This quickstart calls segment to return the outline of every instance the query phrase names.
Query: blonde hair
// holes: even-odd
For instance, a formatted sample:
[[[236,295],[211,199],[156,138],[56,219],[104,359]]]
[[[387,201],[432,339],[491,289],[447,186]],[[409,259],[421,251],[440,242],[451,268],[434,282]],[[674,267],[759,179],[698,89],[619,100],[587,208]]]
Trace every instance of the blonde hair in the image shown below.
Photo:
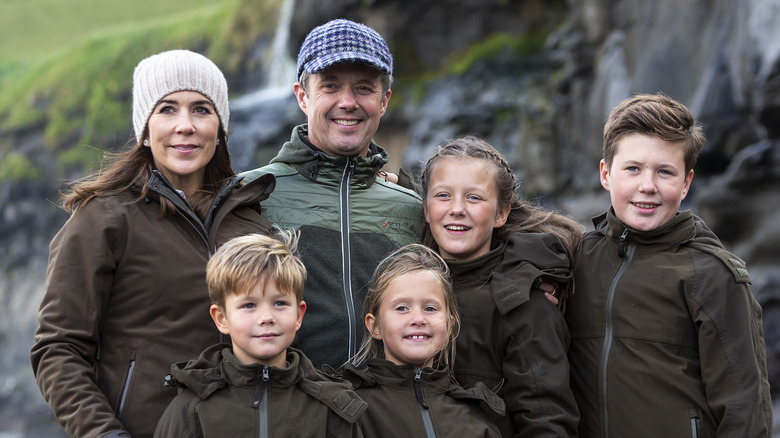
[[[701,126],[696,123],[692,114],[687,107],[663,94],[639,94],[625,100],[612,110],[604,127],[603,136],[603,159],[607,166],[611,167],[613,159],[617,152],[618,143],[625,137],[631,134],[642,134],[654,137],[670,143],[681,143],[683,147],[686,173],[693,169],[705,141],[705,137]]]
[[[493,164],[495,171],[493,172],[498,194],[498,204],[500,208],[510,207],[510,212],[506,222],[503,226],[493,229],[492,241],[505,240],[512,232],[549,233],[555,235],[564,246],[572,273],[582,245],[582,230],[578,223],[561,214],[548,211],[540,206],[521,200],[516,193],[517,185],[512,169],[502,155],[490,144],[475,136],[467,135],[450,140],[444,145],[438,147],[437,152],[428,159],[421,175],[421,195],[424,205],[427,201],[429,183],[434,167],[444,158],[481,159]],[[573,292],[573,282],[568,282],[562,289],[558,306],[561,311],[565,311],[566,304]],[[429,225],[425,224],[421,238],[422,243],[438,251],[438,245],[433,237]]]
[[[393,282],[401,276],[406,274],[423,271],[432,272],[443,294],[447,315],[446,319],[448,344],[434,354],[434,363],[440,365],[448,364],[452,367],[455,357],[455,341],[460,329],[460,319],[447,265],[437,253],[424,245],[416,244],[410,244],[396,250],[379,263],[373,274],[364,303],[364,310],[366,314],[370,313],[375,316],[375,324],[379,324],[380,309],[385,293]],[[350,361],[357,366],[361,364],[371,357],[384,357],[384,346],[383,341],[374,339],[366,328],[363,342],[356,356]]]
[[[275,237],[259,234],[251,234],[232,239],[220,247],[207,263],[206,278],[210,297],[213,303],[224,309],[226,297],[232,295],[248,295],[260,281],[273,280],[281,291],[293,295],[298,302],[302,301],[306,274],[306,269],[296,253],[297,249],[298,236],[289,230],[277,230]]]

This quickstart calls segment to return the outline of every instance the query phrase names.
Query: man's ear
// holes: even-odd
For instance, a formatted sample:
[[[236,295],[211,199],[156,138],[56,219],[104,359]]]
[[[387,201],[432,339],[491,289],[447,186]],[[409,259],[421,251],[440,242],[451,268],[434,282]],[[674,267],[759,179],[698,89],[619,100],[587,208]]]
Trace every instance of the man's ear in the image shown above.
[[[226,317],[224,309],[221,309],[217,304],[212,304],[210,308],[210,315],[219,331],[224,334],[229,335],[229,329],[227,325]]]
[[[297,100],[300,109],[308,116],[308,104],[306,92],[300,82],[296,82],[293,86],[294,90],[293,90]]]
[[[391,90],[387,90],[387,91],[381,103],[380,116],[385,114],[385,113],[387,109],[392,92]]]

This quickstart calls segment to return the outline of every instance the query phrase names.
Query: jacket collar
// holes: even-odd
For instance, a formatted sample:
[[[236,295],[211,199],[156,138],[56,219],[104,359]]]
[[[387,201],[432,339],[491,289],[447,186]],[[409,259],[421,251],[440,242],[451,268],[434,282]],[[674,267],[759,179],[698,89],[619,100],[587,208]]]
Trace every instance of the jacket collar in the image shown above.
[[[376,179],[376,172],[389,161],[387,152],[372,140],[369,146],[368,156],[331,156],[320,150],[308,140],[308,124],[303,124],[295,127],[292,132],[291,139],[283,145],[277,156],[272,159],[270,163],[280,162],[289,164],[295,167],[301,175],[312,181],[316,181],[322,175],[327,174],[329,179],[340,179],[346,166],[353,166],[352,181],[359,186],[370,187]]]
[[[360,385],[370,387],[380,385],[395,387],[407,385],[411,384],[414,380],[416,367],[409,365],[399,365],[382,358],[371,358],[366,361],[367,368],[358,368],[349,364],[344,367],[346,371],[356,376],[364,382]],[[434,368],[423,368],[421,377],[424,382],[434,382],[436,387],[445,390],[449,388],[450,384],[448,373],[449,371],[449,366],[441,366]]]
[[[494,271],[501,259],[506,247],[506,241],[501,241],[495,248],[491,249],[488,253],[474,259],[466,261],[457,261],[450,259],[446,260],[447,264],[451,271],[454,281],[465,285],[480,285],[489,282]]]
[[[245,185],[241,185],[242,177],[235,176],[230,178],[228,182],[215,196],[202,222],[190,205],[174,188],[161,172],[154,170],[146,184],[147,190],[147,202],[153,199],[158,201],[161,196],[172,202],[177,209],[209,242],[213,242],[220,223],[226,215],[238,206],[244,206],[256,204],[268,198],[275,187],[275,177],[267,173]],[[134,186],[137,191],[141,191],[141,182],[137,181]]]
[[[236,359],[229,346],[222,344],[218,344],[205,349],[198,358],[176,364],[172,367],[171,374],[177,385],[188,388],[197,394],[199,398],[206,399],[214,392],[227,386],[228,384],[239,387],[255,386],[262,380],[264,366],[259,364],[243,365]],[[299,352],[288,349],[287,360],[288,366],[284,369],[268,366],[269,385],[288,387],[297,384],[302,378],[301,362]]]
[[[593,219],[596,230],[604,234],[611,239],[620,243],[622,238],[627,243],[633,242],[644,246],[651,245],[659,245],[667,247],[675,247],[690,242],[696,237],[697,229],[704,233],[708,228],[702,224],[697,226],[696,222],[701,220],[696,217],[688,210],[680,211],[667,223],[653,230],[647,231],[636,230],[624,224],[614,213],[614,209],[611,207],[607,212]]]

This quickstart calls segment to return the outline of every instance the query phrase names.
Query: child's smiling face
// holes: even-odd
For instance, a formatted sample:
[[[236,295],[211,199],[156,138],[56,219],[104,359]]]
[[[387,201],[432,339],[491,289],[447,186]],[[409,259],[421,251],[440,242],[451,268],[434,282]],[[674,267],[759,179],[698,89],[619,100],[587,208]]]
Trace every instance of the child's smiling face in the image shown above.
[[[297,302],[294,294],[278,290],[275,280],[260,280],[249,294],[231,294],[226,297],[224,309],[220,309],[217,305],[212,305],[211,314],[220,332],[231,336],[234,356],[243,364],[256,363],[284,368],[286,360],[286,350],[293,342],[296,332],[300,328],[307,304],[303,301]]]
[[[411,365],[417,367],[431,367],[436,354],[447,346],[448,338],[447,319],[449,315],[441,285],[431,271],[420,270],[401,275],[391,282],[383,295],[378,315],[367,313],[365,323],[372,337],[383,342],[386,359],[398,365]]]
[[[629,227],[643,231],[653,230],[665,224],[675,216],[682,201],[687,195],[693,176],[693,170],[685,172],[684,149],[681,144],[668,142],[652,136],[636,133],[628,135],[617,143],[617,151],[610,166],[602,160],[600,164],[600,177],[602,186],[609,191],[612,205],[618,218]]]
[[[439,248],[440,255],[444,258],[465,261],[479,257],[489,252],[494,228],[503,226],[509,214],[509,208],[499,206],[495,164],[487,160],[475,158],[465,158],[447,157],[439,160],[434,166],[431,172],[424,207],[425,220],[429,224],[431,233]]]

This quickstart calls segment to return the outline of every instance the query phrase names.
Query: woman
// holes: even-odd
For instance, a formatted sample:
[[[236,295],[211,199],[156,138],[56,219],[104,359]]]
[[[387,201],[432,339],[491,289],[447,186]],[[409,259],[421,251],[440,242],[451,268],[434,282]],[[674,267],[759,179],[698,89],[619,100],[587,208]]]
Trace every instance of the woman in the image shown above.
[[[273,176],[242,186],[231,167],[226,134],[229,118],[227,84],[217,65],[201,55],[183,49],[154,55],[139,62],[133,77],[133,122],[137,141],[129,151],[116,155],[107,168],[83,179],[64,194],[64,208],[73,214],[51,242],[45,294],[39,312],[39,324],[31,354],[33,370],[40,390],[70,437],[152,437],[156,422],[177,391],[163,383],[172,363],[196,357],[202,349],[221,340],[208,314],[210,302],[205,281],[205,265],[210,255],[229,238],[254,232],[269,233],[270,225],[259,213],[259,204],[274,188]]]

